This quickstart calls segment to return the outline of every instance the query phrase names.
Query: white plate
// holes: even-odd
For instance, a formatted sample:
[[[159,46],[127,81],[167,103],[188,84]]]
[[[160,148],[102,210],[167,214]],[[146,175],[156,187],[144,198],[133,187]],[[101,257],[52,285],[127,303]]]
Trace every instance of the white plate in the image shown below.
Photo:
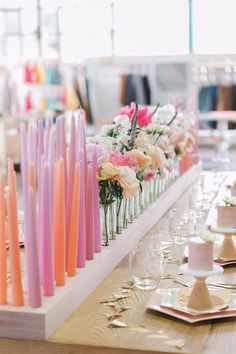
[[[181,265],[179,269],[183,274],[190,275],[196,277],[206,277],[213,276],[219,274],[220,274],[223,272],[223,268],[220,266],[215,264],[213,265],[213,269],[209,271],[201,271],[189,269],[188,264],[187,262],[186,264]]]

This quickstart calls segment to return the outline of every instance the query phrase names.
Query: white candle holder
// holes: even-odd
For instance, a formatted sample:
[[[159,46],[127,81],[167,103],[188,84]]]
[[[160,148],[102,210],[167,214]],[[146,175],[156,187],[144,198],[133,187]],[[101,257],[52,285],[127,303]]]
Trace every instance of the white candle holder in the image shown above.
[[[220,274],[223,272],[223,268],[219,266],[214,264],[212,270],[208,271],[201,271],[189,269],[188,264],[184,264],[178,269],[184,274],[189,275],[195,277],[196,281],[193,287],[188,303],[188,307],[192,309],[200,311],[205,310],[211,309],[214,307],[213,302],[206,283],[206,278],[210,276],[214,276],[215,275]]]
[[[215,226],[211,225],[213,226],[210,226],[210,231],[217,233],[223,234],[224,236],[224,238],[221,246],[219,251],[218,258],[224,258],[228,260],[232,259],[236,259],[236,248],[233,240],[233,236],[236,235],[236,228],[222,228]]]

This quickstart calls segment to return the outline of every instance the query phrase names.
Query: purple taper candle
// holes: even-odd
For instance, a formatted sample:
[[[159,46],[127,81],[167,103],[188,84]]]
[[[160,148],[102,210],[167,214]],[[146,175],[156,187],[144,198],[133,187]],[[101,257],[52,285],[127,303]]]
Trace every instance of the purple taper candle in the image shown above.
[[[46,161],[43,165],[42,172],[41,195],[42,208],[40,224],[41,224],[40,229],[42,234],[40,235],[41,241],[41,251],[42,281],[44,292],[46,296],[54,296],[54,282],[53,259],[53,244],[51,228],[50,221],[50,202],[49,198],[50,192],[49,169],[49,165]]]
[[[29,241],[28,239],[29,247],[29,264],[30,268],[29,277],[30,301],[31,307],[39,307],[42,305],[40,285],[39,261],[38,253],[37,240],[36,212],[36,197],[35,190],[29,186],[28,197],[28,213],[29,235]]]

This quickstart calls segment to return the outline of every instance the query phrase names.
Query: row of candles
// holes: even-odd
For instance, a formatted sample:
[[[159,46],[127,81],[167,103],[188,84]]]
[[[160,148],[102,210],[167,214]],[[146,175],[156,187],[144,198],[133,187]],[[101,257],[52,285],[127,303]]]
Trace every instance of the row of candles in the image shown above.
[[[37,123],[29,123],[28,132],[23,124],[20,128],[22,181],[23,189],[23,199],[25,226],[24,233],[25,259],[25,275],[23,280],[21,270],[17,215],[17,200],[16,177],[12,161],[8,160],[8,181],[7,204],[5,206],[4,177],[0,181],[0,305],[10,303],[15,306],[24,306],[26,292],[31,307],[41,307],[43,296],[54,296],[55,286],[63,286],[66,282],[66,276],[75,276],[78,268],[86,267],[86,260],[94,259],[94,253],[101,252],[101,235],[98,182],[96,177],[97,167],[97,153],[94,147],[89,161],[86,152],[85,119],[81,109],[77,117],[72,115],[70,137],[70,145],[66,145],[65,117],[57,117],[56,126],[53,126],[51,120],[47,120],[45,129],[41,119]],[[11,276],[11,297],[7,291],[7,262],[6,241],[7,237],[9,242],[9,252]]]

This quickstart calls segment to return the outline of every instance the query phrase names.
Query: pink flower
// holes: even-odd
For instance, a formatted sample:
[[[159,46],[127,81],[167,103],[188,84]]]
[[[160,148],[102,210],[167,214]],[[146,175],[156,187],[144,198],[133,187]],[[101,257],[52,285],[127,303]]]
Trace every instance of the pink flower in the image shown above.
[[[148,169],[144,171],[143,176],[144,181],[148,181],[152,180],[155,176],[155,172],[151,169]]]
[[[137,162],[132,158],[130,156],[124,155],[118,151],[116,151],[111,153],[110,153],[109,157],[109,161],[114,165],[119,166],[127,166],[131,168],[136,168],[137,166]]]
[[[143,106],[139,105],[138,110],[138,124],[140,127],[145,126],[146,126],[151,123],[152,115],[153,114],[148,112],[148,108],[145,106]],[[126,115],[131,119],[135,110],[135,105],[133,101],[130,106],[126,106],[122,108],[121,109],[118,114],[122,115]]]

